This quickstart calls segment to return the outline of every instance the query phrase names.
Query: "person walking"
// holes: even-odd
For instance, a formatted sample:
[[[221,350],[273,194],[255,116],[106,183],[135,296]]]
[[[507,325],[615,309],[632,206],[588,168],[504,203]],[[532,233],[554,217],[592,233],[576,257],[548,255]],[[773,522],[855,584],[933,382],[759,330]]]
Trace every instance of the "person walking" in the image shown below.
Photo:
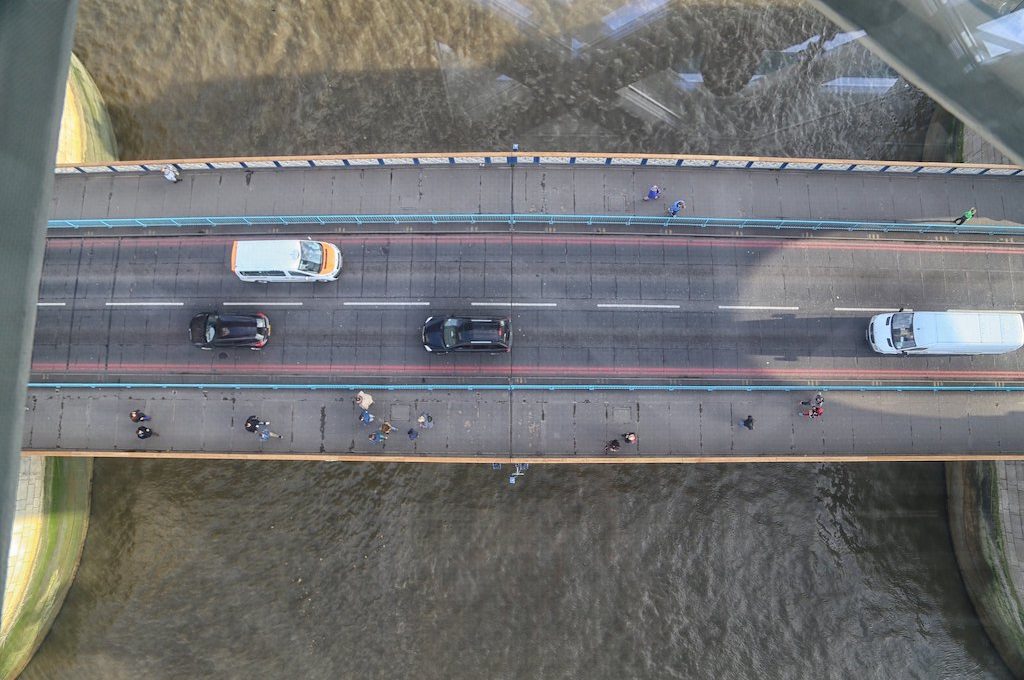
[[[824,398],[822,394],[818,392],[813,399],[810,399],[799,402],[803,406],[812,407],[810,406],[818,407],[822,406],[824,402]]]
[[[414,428],[411,428],[407,431],[407,435],[410,441],[415,441],[419,435],[418,431]]]
[[[433,419],[431,415],[427,412],[423,412],[418,416],[417,420],[418,426],[422,429],[431,429],[434,425]]]
[[[370,424],[375,421],[375,417],[367,410],[362,410],[359,419],[361,424],[366,425]]]
[[[129,415],[130,419],[133,423],[145,422],[151,420],[151,417],[146,414],[140,410],[132,410]]]
[[[621,446],[620,442],[617,439],[613,439],[606,444],[603,451],[612,453],[620,451]]]
[[[977,212],[975,207],[971,207],[970,209],[966,211],[960,216],[954,220],[954,223],[959,226],[972,219],[973,219]]]
[[[648,188],[647,194],[643,198],[644,201],[658,200],[661,196],[663,190],[656,184],[655,184]]]
[[[138,439],[142,440],[147,439],[153,436],[156,436],[156,433],[150,428],[141,424],[136,431],[136,435]]]
[[[267,423],[262,423],[258,429],[258,434],[261,441],[267,441],[271,438],[275,438],[282,439],[282,435],[272,432],[269,428],[269,422],[265,422]]]
[[[628,432],[621,435],[622,439],[628,444],[633,444],[637,443],[638,439],[637,435],[633,432]]]
[[[374,401],[371,395],[360,390],[354,398],[355,404],[362,410],[369,410]]]
[[[248,432],[256,434],[263,441],[273,438],[283,438],[282,435],[275,433],[270,430],[270,421],[262,421],[258,416],[252,415],[245,420],[244,427]]]
[[[383,435],[388,436],[393,430],[391,423],[386,421],[381,424],[380,429]]]
[[[368,436],[369,441],[375,444],[382,444],[387,438],[381,431],[377,430],[372,433]]]
[[[752,431],[754,430],[755,420],[752,415],[749,415],[742,421],[742,425],[748,429],[748,430]]]
[[[810,420],[823,416],[824,411],[821,406],[815,406],[806,411],[801,414],[806,417]]]
[[[668,209],[668,215],[671,217],[676,217],[681,211],[685,209],[685,203],[681,198],[671,205]]]
[[[176,167],[170,163],[162,167],[162,174],[166,180],[172,183],[177,183],[181,181],[180,173]]]

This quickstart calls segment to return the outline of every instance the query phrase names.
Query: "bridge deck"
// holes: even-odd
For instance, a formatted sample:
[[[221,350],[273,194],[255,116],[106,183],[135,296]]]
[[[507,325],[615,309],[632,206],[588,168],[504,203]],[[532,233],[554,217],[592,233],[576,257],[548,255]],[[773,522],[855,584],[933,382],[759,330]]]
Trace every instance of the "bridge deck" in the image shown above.
[[[684,197],[688,216],[885,221],[949,221],[971,206],[978,207],[978,221],[1017,225],[1024,223],[1024,194],[1021,177],[860,172],[611,166],[537,166],[519,163],[513,170],[508,166],[413,166],[199,170],[183,170],[181,183],[170,184],[159,174],[61,174],[56,177],[51,217],[63,219],[171,216],[339,214],[526,213],[637,215],[662,215],[668,202]],[[655,203],[641,201],[647,186],[656,183],[667,188],[662,201]]]
[[[146,230],[105,239],[64,232],[48,244],[32,374],[37,381],[302,382],[543,382],[778,382],[918,383],[1024,383],[1022,353],[992,357],[878,357],[866,347],[862,331],[871,312],[892,307],[1022,309],[1022,250],[1011,236],[988,243],[928,235],[912,243],[892,239],[720,238],[562,233],[561,228],[485,234],[424,224],[383,235],[324,233],[347,253],[342,281],[324,286],[261,286],[241,284],[225,269],[229,235],[148,238]],[[1001,393],[832,393],[823,420],[803,422],[791,393],[527,392],[394,392],[377,404],[398,430],[382,449],[370,445],[349,404],[323,392],[183,390],[32,391],[24,446],[32,450],[255,454],[261,447],[240,425],[248,414],[269,418],[287,437],[264,444],[264,452],[289,457],[419,456],[433,461],[557,457],[565,461],[611,460],[769,460],[830,458],[1009,455],[1020,451],[1010,399]],[[395,167],[185,171],[182,183],[172,185],[157,175],[62,175],[57,178],[53,218],[301,214],[507,212],[658,214],[677,196],[686,197],[689,215],[871,221],[940,221],[978,205],[981,220],[1024,225],[1024,194],[1019,177],[617,167],[520,167]],[[417,344],[416,331],[426,314],[481,309],[511,312],[516,333],[513,352],[502,357],[432,357]],[[274,336],[264,352],[199,352],[183,336],[191,313],[228,304],[239,310],[266,306],[274,321]],[[152,413],[159,438],[139,443],[125,414],[139,406]],[[433,413],[439,425],[411,443],[404,433],[421,408]],[[632,428],[642,441],[612,457],[601,453],[605,441]],[[651,182],[670,187],[659,205],[639,200]],[[293,233],[294,228],[252,227],[251,234]],[[753,433],[738,424],[749,412],[759,421]]]
[[[143,389],[57,390],[38,388],[29,391],[24,440],[26,452],[68,455],[85,452],[130,456],[358,460],[418,460],[426,462],[479,462],[519,460],[557,462],[700,462],[852,460],[897,460],[1024,457],[1019,435],[1020,407],[1012,395],[993,393],[905,393],[825,392],[825,415],[812,422],[800,415],[800,400],[812,397],[815,392],[561,392],[373,391],[375,425],[361,426],[349,392],[255,390]],[[284,437],[262,443],[242,426],[249,414],[271,420],[271,429]],[[149,424],[159,436],[141,442],[127,414],[139,408],[154,418]],[[406,434],[422,411],[432,414],[435,426],[411,441]],[[626,432],[638,433],[637,445],[623,444],[618,454],[603,453],[604,443]],[[370,443],[367,434],[386,419],[396,428],[384,445]],[[740,422],[749,414],[755,417],[755,429],[749,432]]]

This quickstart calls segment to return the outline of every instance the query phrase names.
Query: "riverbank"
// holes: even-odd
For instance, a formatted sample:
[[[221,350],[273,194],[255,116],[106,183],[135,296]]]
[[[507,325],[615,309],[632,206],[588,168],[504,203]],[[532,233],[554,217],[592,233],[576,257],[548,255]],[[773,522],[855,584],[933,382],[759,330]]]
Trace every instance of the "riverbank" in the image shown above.
[[[950,527],[955,551],[963,579],[978,616],[994,645],[1011,671],[1017,678],[1024,678],[1024,556],[1024,526],[1021,521],[1024,510],[1024,463],[988,461],[946,464],[946,474]]]
[[[0,630],[0,678],[7,680],[19,674],[45,636],[62,605],[79,563],[88,527],[92,468],[92,459],[45,458],[35,461],[22,459],[22,468],[9,571],[5,585],[3,620]]]

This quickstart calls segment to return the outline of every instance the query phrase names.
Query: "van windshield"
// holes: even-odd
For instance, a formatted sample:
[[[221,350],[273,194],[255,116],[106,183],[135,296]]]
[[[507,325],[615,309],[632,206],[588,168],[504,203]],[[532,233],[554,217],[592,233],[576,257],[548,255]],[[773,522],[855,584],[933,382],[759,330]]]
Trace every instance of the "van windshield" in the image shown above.
[[[901,350],[916,347],[916,342],[914,337],[913,320],[913,312],[900,312],[893,314],[891,325],[892,342],[894,347]]]
[[[301,250],[299,268],[300,271],[312,273],[314,274],[319,273],[322,267],[323,257],[322,247],[319,243],[311,241],[301,241]]]

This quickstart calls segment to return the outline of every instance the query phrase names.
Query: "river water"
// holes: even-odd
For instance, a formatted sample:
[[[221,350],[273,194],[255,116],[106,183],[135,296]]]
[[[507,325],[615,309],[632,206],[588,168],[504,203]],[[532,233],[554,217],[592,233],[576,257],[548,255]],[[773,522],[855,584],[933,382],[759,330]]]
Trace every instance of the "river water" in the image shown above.
[[[514,488],[488,466],[96,461],[90,529],[79,573],[53,629],[25,672],[24,678],[780,678],[1003,678],[1008,674],[983,632],[961,582],[949,535],[941,464],[588,467],[533,467]],[[123,158],[506,148],[517,140],[525,149],[670,151],[894,158],[918,158],[934,106],[921,94],[894,76],[855,43],[793,53],[787,47],[835,39],[839,31],[802,3],[668,3],[646,21],[613,14],[623,2],[412,0],[334,2],[82,0],[75,48],[109,102]]]

